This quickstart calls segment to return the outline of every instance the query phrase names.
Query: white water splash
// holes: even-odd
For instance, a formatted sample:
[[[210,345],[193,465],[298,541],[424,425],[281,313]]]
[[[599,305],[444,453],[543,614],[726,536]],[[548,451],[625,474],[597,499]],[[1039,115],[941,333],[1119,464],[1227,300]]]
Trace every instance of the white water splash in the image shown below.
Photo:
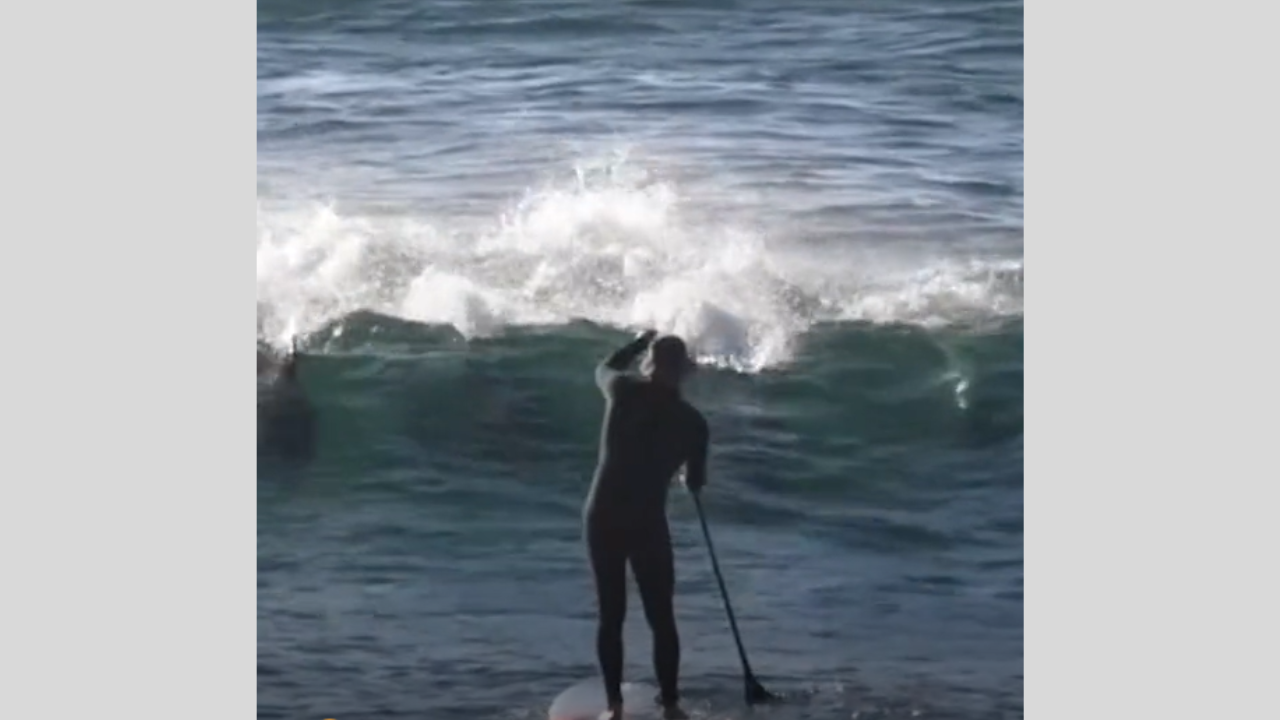
[[[578,318],[625,329],[649,327],[682,335],[704,361],[749,372],[777,365],[792,357],[797,339],[815,322],[834,320],[935,324],[1022,313],[1021,261],[985,262],[944,257],[909,258],[882,248],[851,247],[858,251],[820,253],[784,237],[765,237],[749,224],[735,224],[732,212],[712,220],[694,220],[704,209],[679,187],[627,168],[625,156],[614,165],[577,174],[571,182],[530,191],[491,227],[477,227],[430,216],[339,214],[331,206],[259,210],[257,266],[260,335],[274,340],[294,331],[310,331],[357,310],[369,310],[418,322],[451,325],[467,337],[486,336],[511,325],[564,323]]]

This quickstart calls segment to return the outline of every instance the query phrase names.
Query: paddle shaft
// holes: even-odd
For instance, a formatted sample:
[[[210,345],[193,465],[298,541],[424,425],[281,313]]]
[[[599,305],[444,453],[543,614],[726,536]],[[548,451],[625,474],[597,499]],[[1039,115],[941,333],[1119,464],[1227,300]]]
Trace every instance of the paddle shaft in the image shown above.
[[[727,591],[719,566],[714,546],[698,493],[692,493],[693,498],[709,553],[713,569],[719,588],[746,678],[751,681],[755,680],[747,658]]]

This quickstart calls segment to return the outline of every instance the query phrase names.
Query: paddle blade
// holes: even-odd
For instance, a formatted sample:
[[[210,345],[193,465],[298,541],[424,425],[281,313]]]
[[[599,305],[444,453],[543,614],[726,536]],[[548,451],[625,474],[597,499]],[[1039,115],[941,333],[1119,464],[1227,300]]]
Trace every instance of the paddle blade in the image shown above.
[[[780,698],[768,692],[753,676],[747,676],[745,680],[744,694],[746,703],[750,706],[766,704],[775,702]]]

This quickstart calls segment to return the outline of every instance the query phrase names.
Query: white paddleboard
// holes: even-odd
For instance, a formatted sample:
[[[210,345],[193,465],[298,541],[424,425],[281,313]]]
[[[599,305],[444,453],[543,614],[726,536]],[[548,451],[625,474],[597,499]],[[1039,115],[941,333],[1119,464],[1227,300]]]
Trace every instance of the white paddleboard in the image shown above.
[[[561,692],[552,703],[549,712],[549,720],[597,720],[607,709],[607,701],[602,680],[596,677],[583,680]],[[661,717],[660,708],[656,701],[657,688],[643,683],[625,683],[621,686],[624,706],[624,718],[640,720]]]

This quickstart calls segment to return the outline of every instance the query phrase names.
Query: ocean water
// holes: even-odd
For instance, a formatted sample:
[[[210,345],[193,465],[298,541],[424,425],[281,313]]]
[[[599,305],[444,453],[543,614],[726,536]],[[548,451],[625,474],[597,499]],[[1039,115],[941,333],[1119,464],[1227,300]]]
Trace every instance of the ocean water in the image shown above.
[[[999,0],[584,2],[566,0],[260,0],[258,7],[258,344],[279,352],[295,334],[303,351],[295,390],[259,377],[258,572],[259,718],[543,718],[558,691],[595,674],[593,594],[580,537],[580,508],[593,468],[602,406],[592,366],[643,326],[685,335],[703,364],[687,393],[709,418],[714,442],[705,507],[747,651],[761,682],[788,702],[773,709],[748,711],[741,701],[741,671],[692,505],[679,487],[671,498],[686,705],[696,718],[1009,718],[1022,716],[1023,350],[1022,3]],[[627,679],[652,682],[647,626],[633,601],[627,627]]]

